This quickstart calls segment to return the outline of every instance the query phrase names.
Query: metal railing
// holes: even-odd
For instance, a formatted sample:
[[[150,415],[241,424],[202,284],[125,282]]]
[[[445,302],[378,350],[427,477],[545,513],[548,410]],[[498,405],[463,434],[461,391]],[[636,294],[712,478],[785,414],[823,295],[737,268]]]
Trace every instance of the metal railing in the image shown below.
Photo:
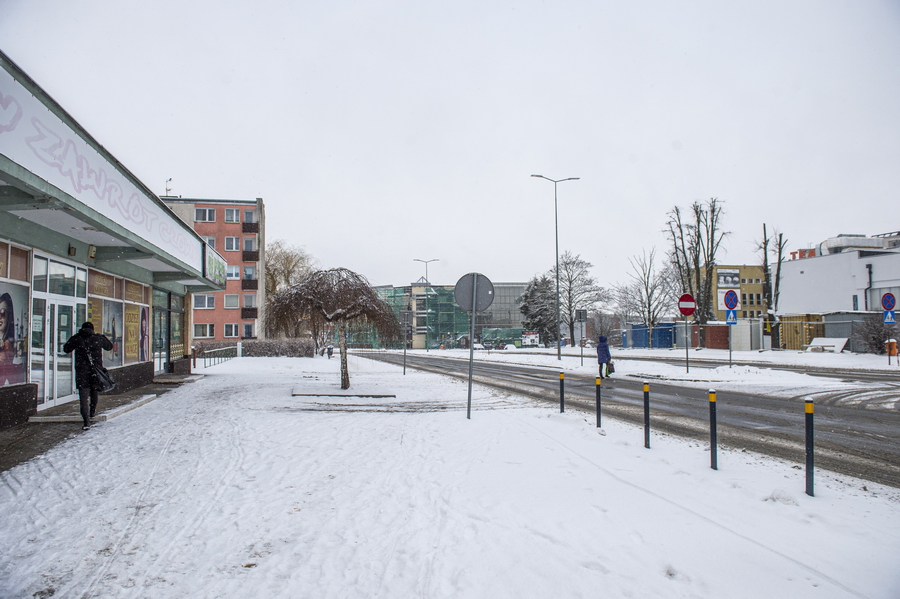
[[[238,346],[231,346],[228,347],[204,351],[202,355],[204,368],[219,364],[236,357]]]

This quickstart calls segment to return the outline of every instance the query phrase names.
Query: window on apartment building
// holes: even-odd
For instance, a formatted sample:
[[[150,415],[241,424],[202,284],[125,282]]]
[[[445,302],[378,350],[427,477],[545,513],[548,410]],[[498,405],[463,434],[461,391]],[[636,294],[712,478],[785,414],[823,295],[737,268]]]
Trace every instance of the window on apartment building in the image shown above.
[[[746,284],[746,281],[748,281],[744,278],[742,278],[741,281],[742,284]]]
[[[194,309],[215,309],[215,295],[210,295],[200,294],[194,296]]]
[[[257,307],[257,298],[256,294],[245,294],[243,298],[243,307],[248,308],[252,308]]]
[[[747,318],[748,316],[748,311],[744,310],[745,311],[742,311],[743,318]]]
[[[257,247],[256,243],[257,239],[256,237],[244,237],[244,251],[251,252],[256,251]]]
[[[224,306],[226,309],[239,308],[239,295],[235,294],[224,294]]]
[[[761,282],[761,279],[757,278],[756,280],[755,278],[755,283],[758,284],[762,283]]]
[[[195,208],[195,222],[215,222],[215,208]]]
[[[255,338],[255,323],[243,323],[243,337],[248,338]]]
[[[252,265],[246,265],[243,267],[244,279],[251,280],[256,280],[256,266]]]
[[[211,338],[215,336],[214,331],[214,324],[194,324],[194,338]]]
[[[256,216],[256,210],[249,209],[244,211],[244,223],[257,223]]]
[[[754,294],[750,293],[749,296],[749,305],[755,305],[754,302]]]
[[[225,208],[225,222],[233,223],[240,222],[240,210],[235,208]]]
[[[240,328],[238,323],[228,323],[224,325],[224,336],[227,338],[234,338],[239,336],[239,332]]]
[[[234,265],[228,265],[226,269],[226,279],[240,279],[240,266]]]
[[[747,305],[747,295],[746,293],[742,293],[742,297],[741,301],[742,305]]]
[[[215,249],[216,245],[216,241],[215,237],[203,237],[204,241],[213,249]]]
[[[240,251],[240,237],[225,237],[225,251]]]
[[[758,305],[762,305],[762,298],[761,300],[762,295],[761,293],[757,293],[756,296],[756,304]]]

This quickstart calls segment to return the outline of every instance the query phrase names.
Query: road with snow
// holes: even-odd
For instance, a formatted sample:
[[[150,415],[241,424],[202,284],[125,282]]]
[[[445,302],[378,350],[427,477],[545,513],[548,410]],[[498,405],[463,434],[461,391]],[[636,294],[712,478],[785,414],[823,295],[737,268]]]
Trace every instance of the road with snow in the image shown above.
[[[816,462],[819,467],[900,488],[900,413],[897,409],[898,394],[894,388],[881,386],[874,391],[870,381],[862,381],[856,388],[802,393],[793,397],[774,397],[759,393],[717,392],[718,443],[801,463],[805,454],[805,430],[804,401],[808,396],[816,400]],[[615,375],[602,383],[602,414],[639,424],[643,423],[643,380],[649,380],[651,391],[651,430],[703,440],[709,438],[708,389],[671,384],[650,378]],[[558,368],[475,360],[472,373],[478,383],[559,405]],[[444,355],[440,352],[418,353],[406,355],[407,367],[465,378],[468,373],[468,360]],[[596,384],[593,375],[567,373],[565,378],[566,406],[570,409],[595,411]],[[366,352],[361,355],[396,364],[403,364],[403,353]],[[848,370],[839,376],[848,381],[857,373]],[[891,373],[878,373],[892,385]],[[861,373],[867,378],[874,373]]]

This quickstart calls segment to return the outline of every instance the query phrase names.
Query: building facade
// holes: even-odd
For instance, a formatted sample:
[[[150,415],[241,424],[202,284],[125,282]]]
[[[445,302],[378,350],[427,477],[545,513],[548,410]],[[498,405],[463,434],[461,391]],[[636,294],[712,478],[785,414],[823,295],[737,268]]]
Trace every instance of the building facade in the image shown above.
[[[226,260],[226,285],[224,291],[195,294],[192,301],[192,337],[197,340],[222,341],[237,341],[243,339],[264,338],[265,278],[265,207],[262,198],[247,200],[188,199],[163,196],[162,200],[185,222],[189,224],[203,240]]]
[[[41,409],[77,400],[73,356],[62,351],[63,344],[88,320],[113,342],[113,350],[104,353],[104,362],[116,380],[118,392],[151,383],[156,372],[190,372],[190,334],[185,306],[192,293],[214,291],[225,288],[225,261],[82,127],[32,79],[0,51],[0,291],[0,428],[18,424]]]
[[[753,318],[764,318],[768,309],[764,291],[765,275],[763,267],[756,265],[716,265],[713,286],[714,313],[716,320],[725,322],[727,316],[726,295],[729,291],[734,291],[738,298],[737,317],[742,319]]]

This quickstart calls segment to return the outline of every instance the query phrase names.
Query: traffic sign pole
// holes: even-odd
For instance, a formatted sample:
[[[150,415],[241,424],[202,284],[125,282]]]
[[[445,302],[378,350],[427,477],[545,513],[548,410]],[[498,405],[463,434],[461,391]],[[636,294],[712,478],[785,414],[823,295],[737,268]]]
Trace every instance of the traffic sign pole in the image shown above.
[[[679,299],[679,310],[684,315],[685,333],[686,365],[686,372],[689,373],[689,352],[691,341],[691,333],[688,327],[688,322],[687,317],[695,313],[696,303],[693,296],[689,294],[683,294]]]

